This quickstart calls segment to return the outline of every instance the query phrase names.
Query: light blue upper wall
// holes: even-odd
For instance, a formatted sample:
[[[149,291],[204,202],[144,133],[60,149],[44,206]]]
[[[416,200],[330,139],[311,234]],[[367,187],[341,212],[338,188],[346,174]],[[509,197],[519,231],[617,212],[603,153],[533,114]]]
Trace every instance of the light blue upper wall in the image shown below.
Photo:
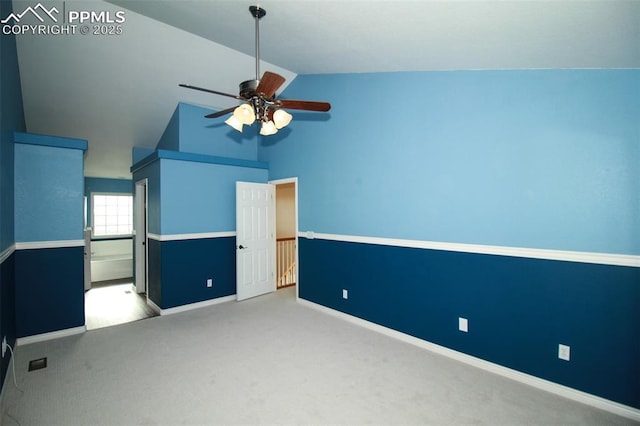
[[[259,147],[259,160],[270,163],[270,179],[299,176],[299,229],[327,233],[508,246],[628,254],[640,254],[640,70],[533,70],[529,71],[480,71],[318,75],[298,76],[285,91],[284,97],[332,102],[332,110],[327,114],[295,112],[288,136],[264,138]]]
[[[256,161],[257,157],[258,125],[245,126],[242,134],[224,123],[226,116],[212,119],[203,117],[214,111],[186,103],[180,103],[178,107],[179,111],[179,151],[192,153]]]
[[[132,152],[132,165],[137,163],[143,160],[147,157],[151,155],[152,155],[155,150],[153,148],[141,147],[133,147]]]
[[[85,185],[85,196],[89,197],[93,192],[106,193],[112,193],[133,194],[133,184],[132,180],[126,179],[97,178],[95,177],[87,177],[84,179]]]
[[[83,231],[84,223],[84,208],[83,198],[84,194],[83,159],[84,149],[79,149],[39,144],[15,143],[15,242],[34,242],[84,239]],[[28,140],[31,134],[16,135],[17,139]],[[38,135],[34,135],[36,141],[42,140]],[[70,140],[61,138],[64,143]]]
[[[174,111],[171,118],[164,131],[157,145],[157,149],[161,149],[179,151],[179,127],[180,103]],[[134,164],[143,158],[134,158]],[[135,155],[135,147],[134,149],[134,157]]]
[[[236,230],[235,205],[235,181],[266,183],[268,179],[268,172],[267,168],[244,167],[200,162],[165,159],[161,159],[161,193],[162,235],[176,234],[219,232],[227,232]]]

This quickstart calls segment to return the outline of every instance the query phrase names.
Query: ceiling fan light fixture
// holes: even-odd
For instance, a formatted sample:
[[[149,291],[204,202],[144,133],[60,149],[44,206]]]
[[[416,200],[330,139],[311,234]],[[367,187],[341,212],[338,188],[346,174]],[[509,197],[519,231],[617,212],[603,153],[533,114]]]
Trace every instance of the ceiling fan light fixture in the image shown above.
[[[263,122],[261,127],[260,134],[264,136],[268,136],[277,133],[277,128],[273,121],[266,121],[264,122]]]
[[[290,99],[282,100],[277,99],[276,93],[286,81],[284,77],[276,73],[267,71],[260,78],[259,29],[259,21],[266,15],[266,11],[259,6],[250,6],[249,10],[255,21],[255,58],[256,72],[255,79],[247,80],[240,83],[239,88],[239,95],[236,95],[186,84],[178,84],[181,87],[233,98],[241,102],[241,106],[224,109],[204,116],[208,118],[219,118],[232,112],[232,115],[224,122],[241,133],[244,125],[251,125],[256,122],[261,123],[260,135],[272,135],[289,124],[293,118],[291,114],[279,108],[298,110],[325,112],[330,111],[331,105],[326,102],[295,100]]]
[[[232,115],[237,118],[242,124],[249,125],[253,124],[255,120],[255,114],[254,110],[250,105],[246,104],[242,104],[235,109]]]
[[[290,123],[292,119],[292,115],[285,111],[286,110],[279,109],[274,112],[273,117],[273,121],[277,129],[280,129],[286,126]]]
[[[232,127],[236,130],[240,132],[242,132],[243,126],[243,122],[234,114],[229,117],[225,122],[227,124]]]

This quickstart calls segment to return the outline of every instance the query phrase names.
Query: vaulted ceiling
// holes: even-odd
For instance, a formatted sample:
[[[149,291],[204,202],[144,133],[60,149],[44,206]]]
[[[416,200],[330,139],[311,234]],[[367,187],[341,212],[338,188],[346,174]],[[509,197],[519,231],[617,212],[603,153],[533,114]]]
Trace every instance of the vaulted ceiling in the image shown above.
[[[27,129],[31,132],[87,139],[90,147],[85,160],[86,176],[129,178],[132,146],[155,147],[177,103],[183,101],[217,109],[233,106],[233,99],[178,88],[178,83],[188,83],[234,94],[240,81],[255,77],[254,50],[254,21],[247,9],[250,4],[235,0],[142,1],[138,0],[86,1],[40,0],[44,6],[70,10],[125,12],[121,35],[16,35]],[[259,3],[268,13],[260,22],[261,69],[278,72],[291,81],[297,74],[448,70],[568,68],[640,68],[640,1],[408,1],[266,0]],[[34,5],[32,1],[13,0],[14,13]]]

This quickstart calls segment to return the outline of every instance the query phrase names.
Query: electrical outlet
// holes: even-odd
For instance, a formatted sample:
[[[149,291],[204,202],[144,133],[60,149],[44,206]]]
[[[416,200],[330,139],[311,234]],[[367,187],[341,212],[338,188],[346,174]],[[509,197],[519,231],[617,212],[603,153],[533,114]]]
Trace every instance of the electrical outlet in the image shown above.
[[[558,358],[566,361],[570,361],[570,346],[559,344],[558,349]]]
[[[468,332],[468,320],[465,318],[459,317],[459,331],[466,332]]]
[[[3,337],[1,348],[2,350],[2,357],[4,357],[7,347],[7,343],[6,336]]]
[[[343,289],[342,291],[342,295],[343,299],[348,299],[348,291],[347,289]]]
[[[212,278],[208,278],[210,279],[207,279],[207,287],[209,288],[213,287],[213,282]]]

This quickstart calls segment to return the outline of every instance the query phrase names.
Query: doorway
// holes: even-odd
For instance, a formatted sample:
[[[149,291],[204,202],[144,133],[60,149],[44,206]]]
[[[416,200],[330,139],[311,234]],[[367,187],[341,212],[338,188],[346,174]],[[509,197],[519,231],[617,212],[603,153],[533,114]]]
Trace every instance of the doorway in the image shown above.
[[[137,294],[143,294],[146,298],[148,287],[148,196],[148,179],[143,179],[135,183],[134,208],[134,267],[135,287]]]
[[[297,299],[298,293],[298,215],[297,192],[297,178],[290,178],[272,181],[270,183],[275,185],[276,189],[276,270],[277,290],[284,289],[290,287],[296,287],[295,292]]]
[[[147,304],[146,295],[141,295],[137,293],[131,278],[123,279],[94,282],[91,285],[91,289],[85,292],[85,324],[88,331],[105,327],[127,323],[157,316],[158,314]]]
[[[148,197],[147,178],[135,183],[135,188],[133,204],[133,238],[127,238],[99,241],[95,243],[94,247],[87,249],[91,259],[95,259],[96,271],[101,273],[90,273],[88,279],[91,285],[85,287],[85,322],[87,330],[95,329],[149,318],[158,315],[147,303],[148,271],[148,256],[147,252],[148,222],[147,201]],[[87,236],[91,233],[90,227]]]

